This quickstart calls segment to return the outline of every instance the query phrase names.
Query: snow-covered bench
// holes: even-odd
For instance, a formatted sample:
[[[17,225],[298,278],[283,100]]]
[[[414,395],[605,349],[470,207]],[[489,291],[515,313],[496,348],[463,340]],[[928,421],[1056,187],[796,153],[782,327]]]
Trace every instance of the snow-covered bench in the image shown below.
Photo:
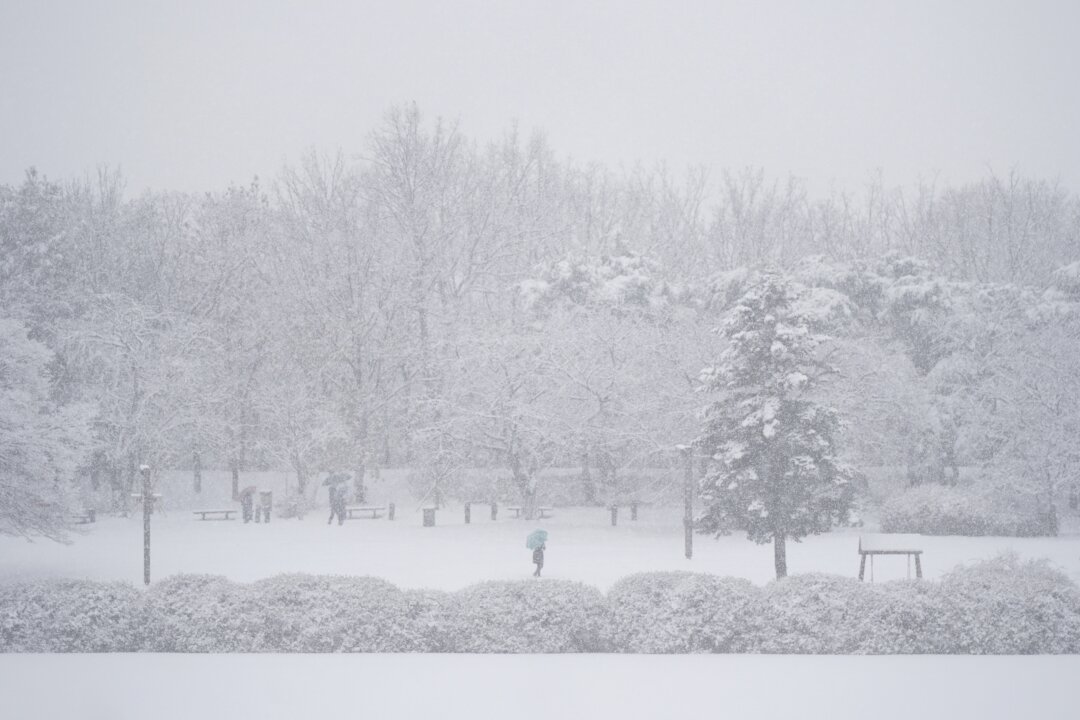
[[[211,509],[207,510],[199,510],[193,511],[193,514],[200,516],[198,520],[232,520],[231,515],[237,512],[235,509]]]
[[[859,579],[864,580],[866,561],[867,556],[871,557],[871,580],[873,580],[873,558],[877,555],[907,555],[910,571],[910,558],[914,557],[917,578],[922,578],[921,557],[922,551],[921,546],[922,536],[906,534],[875,534],[871,535],[860,536],[858,552],[860,556]]]
[[[550,517],[553,512],[553,507],[547,506],[541,506],[536,508],[539,517],[542,518]],[[514,512],[514,517],[518,518],[525,509],[521,506],[506,506],[508,511]]]
[[[375,519],[379,518],[379,514],[387,509],[385,506],[371,506],[366,505],[362,506],[346,506],[346,514],[348,519],[354,519],[354,513],[369,513],[371,518]]]

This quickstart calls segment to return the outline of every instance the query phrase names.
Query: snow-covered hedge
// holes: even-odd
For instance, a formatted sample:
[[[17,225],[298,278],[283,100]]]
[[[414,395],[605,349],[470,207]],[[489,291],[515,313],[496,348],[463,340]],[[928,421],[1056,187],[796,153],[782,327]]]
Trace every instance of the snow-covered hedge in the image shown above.
[[[880,521],[882,533],[912,533],[930,535],[987,536],[1016,536],[1025,537],[1052,534],[1045,521],[1030,511],[1026,514],[1018,507],[999,508],[994,498],[969,487],[949,487],[938,485],[923,485],[911,489],[886,501],[882,506]]]
[[[194,575],[175,576],[151,587],[146,598],[152,625],[149,649],[164,652],[403,652],[431,650],[428,634],[412,616],[406,594],[384,580],[366,577],[294,575],[279,575],[247,585],[233,583],[221,577]]]
[[[1004,555],[995,559],[954,570],[936,585],[939,601],[939,637],[943,644],[935,652],[978,654],[1080,654],[1080,589],[1063,574],[1053,569],[1044,561],[1021,562],[1015,555]]]
[[[426,650],[423,635],[413,629],[404,592],[384,580],[368,577],[298,575],[282,575],[258,581],[247,588],[255,600],[254,616],[260,619],[260,649],[275,652],[404,652]]]
[[[761,591],[746,580],[683,572],[657,572],[638,574],[625,578],[614,585],[608,595],[612,634],[619,651],[635,653],[728,653],[745,652],[750,649],[761,601]]]
[[[448,609],[446,631],[447,651],[456,652],[495,653],[556,653],[601,652],[610,650],[608,607],[604,597],[598,590],[580,583],[557,580],[494,581],[477,584],[454,593]]]
[[[254,652],[265,649],[260,636],[262,620],[255,612],[258,605],[248,586],[234,583],[222,576],[202,575],[177,575],[153,584],[144,596],[151,628],[147,638],[147,650],[158,652]]]
[[[106,583],[76,580],[50,580],[0,586],[0,652],[120,652],[141,650],[144,646],[144,610],[139,591],[124,583]]]
[[[561,580],[486,582],[452,593],[424,590],[403,591],[379,579],[330,576],[284,575],[244,585],[217,576],[183,575],[162,580],[145,592],[121,583],[58,581],[0,585],[0,652],[427,652],[550,653],[556,652],[902,654],[925,653],[985,654],[1080,653],[1080,588],[1044,562],[1022,562],[1011,555],[955,570],[940,581],[901,581],[873,584],[838,576],[816,575],[794,576],[758,588],[743,580],[680,572],[648,573],[624,578],[605,596],[592,587]]]

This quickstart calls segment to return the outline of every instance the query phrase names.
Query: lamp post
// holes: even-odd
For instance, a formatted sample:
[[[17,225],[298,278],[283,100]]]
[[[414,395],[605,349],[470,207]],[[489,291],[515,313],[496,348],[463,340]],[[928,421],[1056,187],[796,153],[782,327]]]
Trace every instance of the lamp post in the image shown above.
[[[150,522],[153,499],[150,480],[150,467],[146,465],[141,465],[140,470],[143,477],[143,488],[142,492],[143,510],[143,546],[144,574],[144,584],[150,585],[150,543],[151,539]]]
[[[684,551],[686,559],[692,559],[693,549],[693,499],[694,491],[692,446],[686,445],[678,445],[677,449],[684,455],[684,520]]]

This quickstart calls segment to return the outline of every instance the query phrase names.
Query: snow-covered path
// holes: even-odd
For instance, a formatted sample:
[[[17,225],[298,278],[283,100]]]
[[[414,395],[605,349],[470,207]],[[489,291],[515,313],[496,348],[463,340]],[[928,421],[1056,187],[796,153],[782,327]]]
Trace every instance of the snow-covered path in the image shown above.
[[[954,720],[959,718],[1056,720],[1076,717],[1074,678],[1080,673],[1080,657],[935,657],[647,656],[451,656],[430,655],[304,656],[137,655],[0,655],[0,717],[23,720],[128,719],[178,720],[226,718],[289,719],[319,717],[529,719],[715,717],[749,720],[757,718],[873,718],[877,720]]]
[[[533,569],[524,541],[527,532],[539,526],[551,531],[544,576],[578,580],[603,589],[633,572],[683,569],[744,577],[761,584],[772,578],[772,547],[755,545],[739,534],[719,539],[696,535],[693,561],[684,560],[681,523],[678,509],[643,508],[639,522],[630,521],[626,511],[615,528],[603,508],[558,509],[554,518],[538,521],[488,519],[485,506],[474,508],[472,525],[464,525],[460,508],[440,512],[436,528],[422,528],[419,514],[399,509],[397,520],[353,520],[342,526],[328,526],[320,512],[301,521],[275,519],[268,525],[194,520],[190,512],[175,511],[153,519],[153,575],[155,579],[180,572],[221,574],[244,582],[288,571],[379,576],[404,588],[423,587],[453,590],[481,580],[527,578]],[[0,536],[0,582],[44,576],[118,580],[142,583],[142,517],[102,519],[68,545]],[[1080,582],[1080,535],[1066,535],[1056,538],[988,538],[922,537],[925,576],[933,578],[961,563],[987,558],[1009,549],[1026,558],[1045,557]],[[791,573],[826,572],[855,577],[858,567],[858,531],[844,530],[789,544],[789,566]],[[877,559],[874,576],[879,580],[906,576],[907,566],[902,556]]]

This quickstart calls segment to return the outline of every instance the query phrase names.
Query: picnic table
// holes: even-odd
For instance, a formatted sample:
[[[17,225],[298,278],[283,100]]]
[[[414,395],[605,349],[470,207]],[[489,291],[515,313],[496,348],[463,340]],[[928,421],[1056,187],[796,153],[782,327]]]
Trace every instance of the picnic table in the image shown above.
[[[201,520],[232,520],[231,515],[237,512],[235,509],[210,509],[206,510],[199,510],[193,511],[193,514],[199,515]]]
[[[372,506],[368,505],[358,506],[346,506],[346,514],[348,519],[354,519],[354,514],[368,513],[372,519],[378,519],[380,513],[386,511],[386,506]]]
[[[921,555],[923,551],[918,547],[921,543],[921,536],[915,535],[893,534],[879,534],[874,535],[860,536],[858,551],[860,556],[859,579],[863,581],[865,574],[866,559],[869,555],[871,562],[871,582],[873,578],[873,566],[874,556],[881,555],[907,555],[910,576],[910,564],[913,556],[917,578],[922,578]]]
[[[539,518],[546,518],[551,516],[553,512],[553,507],[547,506],[541,506],[536,508]],[[524,509],[522,506],[507,506],[507,510],[514,512],[514,517],[516,518],[520,517]]]

